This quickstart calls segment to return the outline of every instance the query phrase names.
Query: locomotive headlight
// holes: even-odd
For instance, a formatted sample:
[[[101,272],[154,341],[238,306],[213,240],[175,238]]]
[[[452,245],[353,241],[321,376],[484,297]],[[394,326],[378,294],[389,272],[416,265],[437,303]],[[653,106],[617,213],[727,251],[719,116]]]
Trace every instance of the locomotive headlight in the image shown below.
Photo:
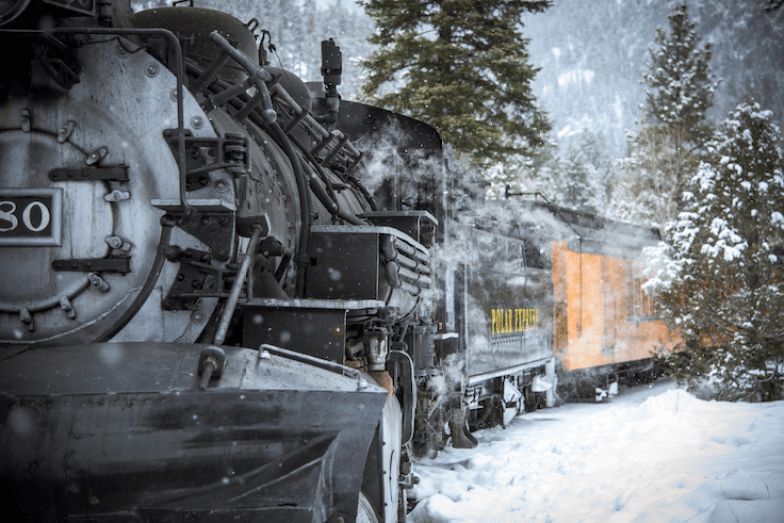
[[[20,15],[27,7],[31,0],[0,0],[0,26],[10,22]]]

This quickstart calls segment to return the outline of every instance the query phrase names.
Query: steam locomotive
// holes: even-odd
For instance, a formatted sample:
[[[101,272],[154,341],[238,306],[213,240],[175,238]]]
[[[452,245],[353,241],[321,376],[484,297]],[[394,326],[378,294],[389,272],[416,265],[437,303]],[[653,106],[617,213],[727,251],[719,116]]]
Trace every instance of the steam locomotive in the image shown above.
[[[592,239],[583,217],[541,204],[482,202],[483,183],[455,167],[436,130],[421,122],[371,106],[340,100],[340,49],[331,41],[322,42],[323,82],[307,84],[289,72],[267,65],[253,32],[260,26],[206,8],[172,7],[133,13],[127,0],[13,0],[0,3],[0,40],[6,50],[0,87],[0,490],[6,513],[19,521],[271,521],[302,522],[405,521],[407,488],[414,482],[409,457],[443,447],[475,445],[469,429],[508,421],[507,414],[555,403],[556,370],[646,361],[646,357],[603,339],[599,358],[585,358],[588,328],[574,327],[574,267],[595,256],[615,261],[639,256],[640,231],[628,230],[629,243]],[[500,206],[514,218],[499,224]],[[579,280],[579,299],[592,291]]]
[[[431,277],[428,250],[410,234],[373,222],[375,210],[355,176],[362,156],[340,131],[327,129],[338,111],[339,51],[326,41],[323,92],[313,108],[308,87],[287,72],[260,66],[253,28],[225,14],[196,8],[169,8],[133,14],[127,1],[20,0],[0,5],[0,40],[15,53],[3,57],[0,122],[0,296],[2,423],[0,438],[3,499],[15,520],[143,521],[228,520],[309,521],[396,520],[404,421],[386,366],[395,366],[401,395],[413,364],[404,352],[390,351],[392,330],[412,314]]]

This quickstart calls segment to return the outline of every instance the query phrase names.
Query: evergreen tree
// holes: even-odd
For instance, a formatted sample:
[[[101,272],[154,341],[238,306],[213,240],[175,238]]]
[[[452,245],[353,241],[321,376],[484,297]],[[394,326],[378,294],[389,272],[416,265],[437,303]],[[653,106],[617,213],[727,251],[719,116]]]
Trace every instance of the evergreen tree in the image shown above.
[[[652,123],[661,125],[667,129],[676,149],[699,146],[710,136],[711,128],[705,121],[705,113],[712,106],[717,82],[711,77],[709,64],[711,56],[710,43],[700,49],[694,23],[689,19],[687,5],[674,6],[669,16],[670,34],[665,33],[661,27],[655,31],[655,42],[660,46],[656,49],[649,48],[650,57],[649,72],[643,75],[643,80],[652,90],[646,89],[645,117]]]
[[[637,220],[644,218],[647,224],[660,227],[677,216],[681,205],[681,195],[687,181],[697,169],[704,144],[713,130],[706,120],[706,111],[712,106],[717,82],[711,77],[709,64],[711,53],[710,44],[700,48],[694,25],[689,18],[687,5],[675,5],[669,16],[670,33],[666,33],[662,28],[656,30],[654,39],[658,47],[649,49],[651,60],[642,81],[647,84],[642,130],[630,142],[631,155],[625,163],[625,178],[613,200],[615,212],[637,215],[616,217]],[[650,207],[644,207],[641,202],[647,202]]]
[[[557,176],[556,186],[557,190],[557,196],[554,203],[572,209],[592,213],[596,213],[596,185],[597,177],[595,168],[587,162],[580,148],[570,144]]]
[[[527,156],[542,143],[543,134],[550,128],[545,115],[537,109],[530,84],[538,70],[528,63],[527,42],[522,35],[521,15],[526,12],[540,12],[549,6],[549,0],[360,0],[366,11],[376,21],[377,30],[369,39],[378,49],[363,63],[369,74],[363,88],[364,94],[376,104],[423,120],[434,126],[459,155],[466,156],[477,165],[485,167],[521,154]]]
[[[613,159],[609,152],[604,135],[593,132],[590,128],[586,128],[579,136],[578,145],[580,151],[586,163],[592,167],[596,172],[598,185],[604,188],[605,192],[608,196],[614,180],[614,172]]]
[[[604,213],[611,187],[615,182],[615,167],[602,136],[586,128],[581,132],[577,141],[571,143],[564,154],[560,152],[557,141],[550,136],[528,161],[514,166],[515,170],[505,174],[501,169],[490,169],[491,182],[494,186],[488,193],[489,197],[503,197],[505,185],[509,187],[509,192],[516,194],[522,193],[528,196],[538,192],[548,202],[576,210],[592,213]]]
[[[680,204],[680,195],[683,188],[672,190],[684,167],[681,163],[684,157],[676,153],[665,129],[650,126],[641,128],[639,132],[631,137],[630,155],[619,162],[619,177],[611,193],[608,215],[617,219],[663,230],[666,223],[674,217]]]
[[[538,192],[546,201],[553,202],[557,201],[557,183],[561,176],[561,162],[557,140],[548,134],[543,141],[542,145],[536,149],[530,158],[520,158],[516,161],[503,164],[497,164],[483,173],[489,184],[485,196],[490,199],[501,199],[506,197],[508,193],[515,196],[531,197]]]
[[[771,111],[762,111],[755,101],[749,100],[738,105],[709,146],[707,155],[684,193],[685,210],[667,229],[667,244],[659,249],[655,265],[660,269],[645,286],[656,293],[663,313],[671,326],[679,329],[682,339],[676,352],[665,357],[676,379],[690,384],[709,379],[717,397],[723,399],[774,400],[784,398],[784,282],[782,278],[782,247],[784,240],[784,160],[780,146],[782,137],[778,128],[771,123]]]

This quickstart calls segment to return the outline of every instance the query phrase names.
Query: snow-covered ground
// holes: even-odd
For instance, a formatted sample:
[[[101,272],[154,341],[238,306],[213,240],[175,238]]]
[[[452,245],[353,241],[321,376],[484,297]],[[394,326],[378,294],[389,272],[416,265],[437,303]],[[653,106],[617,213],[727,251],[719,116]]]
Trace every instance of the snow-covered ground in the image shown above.
[[[626,390],[606,404],[573,404],[519,416],[505,429],[499,427],[474,434],[480,443],[475,450],[446,449],[435,458],[415,461],[415,472],[422,480],[414,489],[419,503],[407,519],[411,523],[442,522],[597,522],[608,523],[633,522],[754,523],[784,522],[784,402],[757,404],[702,401],[668,382]]]

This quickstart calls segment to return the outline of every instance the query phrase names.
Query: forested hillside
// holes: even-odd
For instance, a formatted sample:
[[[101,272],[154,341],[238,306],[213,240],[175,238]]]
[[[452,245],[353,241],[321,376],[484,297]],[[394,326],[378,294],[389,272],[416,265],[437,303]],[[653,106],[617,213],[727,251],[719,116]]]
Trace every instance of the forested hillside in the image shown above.
[[[644,87],[639,82],[650,61],[649,52],[657,26],[667,28],[667,16],[672,6],[685,3],[681,0],[554,0],[552,7],[545,13],[524,18],[533,61],[541,70],[535,81],[535,92],[550,115],[559,138],[574,136],[587,127],[605,135],[611,152],[617,156],[625,154],[625,130],[634,129],[640,114],[638,106],[644,99]],[[746,94],[752,94],[763,107],[774,112],[779,123],[784,122],[784,98],[780,94],[784,85],[784,9],[766,13],[767,0],[687,0],[689,14],[702,41],[711,45],[713,56],[710,65],[714,75],[722,80],[717,90],[714,108],[708,114],[716,123],[724,118]]]

